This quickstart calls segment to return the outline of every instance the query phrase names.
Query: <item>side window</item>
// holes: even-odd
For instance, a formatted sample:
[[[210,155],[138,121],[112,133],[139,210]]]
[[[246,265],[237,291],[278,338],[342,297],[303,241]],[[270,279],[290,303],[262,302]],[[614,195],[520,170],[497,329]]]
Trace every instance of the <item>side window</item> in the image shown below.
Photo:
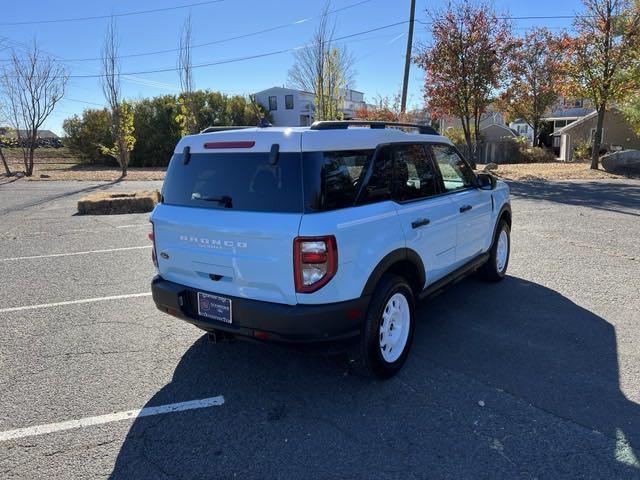
[[[447,192],[453,191],[470,187],[473,183],[473,173],[470,167],[451,146],[445,145],[431,145],[434,159],[440,171],[444,183],[444,187]]]
[[[356,199],[362,173],[373,152],[369,150],[367,151],[344,151],[324,152],[324,157],[321,172],[321,180],[322,202],[323,210],[333,210],[353,206]]]
[[[285,95],[285,108],[289,110],[293,109],[294,108],[294,104],[293,95]]]
[[[269,104],[269,111],[273,111],[277,110],[277,96],[269,96],[268,100]]]
[[[413,145],[401,145],[394,147],[393,151],[394,163],[394,184],[393,189],[394,195],[394,199],[400,202],[425,198],[440,193],[438,178],[434,167],[428,155],[425,147],[421,144],[415,144]]]
[[[390,147],[382,147],[378,152],[374,160],[370,176],[365,188],[361,193],[358,204],[368,204],[391,199],[391,190],[393,170],[393,159]]]

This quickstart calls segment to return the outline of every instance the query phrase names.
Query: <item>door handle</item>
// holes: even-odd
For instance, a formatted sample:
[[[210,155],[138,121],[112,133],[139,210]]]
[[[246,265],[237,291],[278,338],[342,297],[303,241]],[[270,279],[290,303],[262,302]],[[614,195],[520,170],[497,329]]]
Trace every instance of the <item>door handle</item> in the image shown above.
[[[420,227],[428,225],[430,222],[430,220],[425,218],[420,218],[422,219],[417,219],[412,222],[411,225],[413,229],[416,229]]]
[[[460,213],[463,213],[468,211],[472,209],[472,206],[470,205],[464,205],[459,208]]]

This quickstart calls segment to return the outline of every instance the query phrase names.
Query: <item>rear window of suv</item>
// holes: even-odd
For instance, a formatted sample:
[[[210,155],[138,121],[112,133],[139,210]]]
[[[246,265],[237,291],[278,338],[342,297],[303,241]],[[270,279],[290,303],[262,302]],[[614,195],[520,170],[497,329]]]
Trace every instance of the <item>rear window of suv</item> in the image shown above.
[[[271,165],[269,161],[269,153],[203,153],[192,155],[187,165],[183,163],[183,154],[174,154],[169,166],[163,188],[163,203],[170,205],[216,209],[226,209],[262,212],[300,213],[303,209],[301,153],[280,153],[277,165]]]

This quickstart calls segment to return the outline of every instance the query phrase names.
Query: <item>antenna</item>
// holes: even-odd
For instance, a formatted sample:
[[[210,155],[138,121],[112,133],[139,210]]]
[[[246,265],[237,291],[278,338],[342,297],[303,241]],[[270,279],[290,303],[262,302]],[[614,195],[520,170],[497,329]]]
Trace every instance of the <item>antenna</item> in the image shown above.
[[[272,126],[265,116],[262,116],[258,107],[255,99],[255,95],[249,95],[249,98],[251,102],[251,104],[258,119],[258,125],[256,125],[260,128],[264,128]]]

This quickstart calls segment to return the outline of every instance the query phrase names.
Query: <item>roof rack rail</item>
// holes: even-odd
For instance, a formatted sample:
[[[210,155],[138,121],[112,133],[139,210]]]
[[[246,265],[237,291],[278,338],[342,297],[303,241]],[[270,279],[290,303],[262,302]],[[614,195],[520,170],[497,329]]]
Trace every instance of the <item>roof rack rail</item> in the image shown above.
[[[323,130],[346,129],[352,126],[368,126],[372,129],[399,128],[416,129],[421,134],[439,135],[438,133],[433,127],[425,125],[410,123],[378,121],[357,120],[337,121],[315,121],[310,127],[311,130]]]
[[[252,128],[256,128],[252,126],[212,126],[204,129],[200,132],[201,134],[206,133],[212,133],[224,131],[234,130],[238,130]]]

